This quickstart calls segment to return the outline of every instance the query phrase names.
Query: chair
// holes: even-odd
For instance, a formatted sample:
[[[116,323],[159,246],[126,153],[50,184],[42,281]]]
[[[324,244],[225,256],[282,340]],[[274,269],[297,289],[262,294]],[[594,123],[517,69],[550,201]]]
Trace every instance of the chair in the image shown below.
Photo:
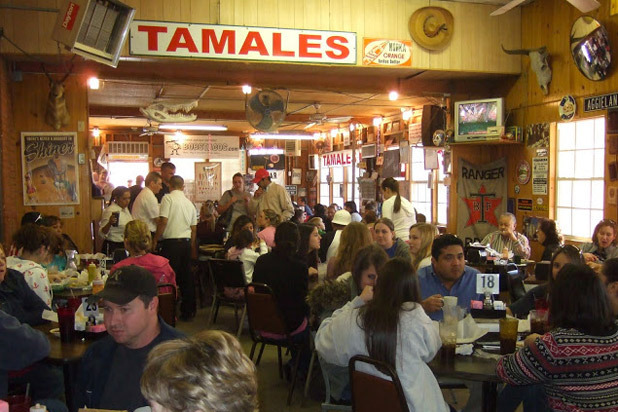
[[[208,263],[213,282],[213,301],[211,307],[211,314],[209,324],[215,323],[217,318],[220,305],[222,304],[235,307],[235,317],[237,324],[237,337],[241,335],[244,320],[246,313],[246,307],[244,298],[232,298],[225,295],[224,291],[226,287],[231,288],[244,288],[246,284],[242,261],[236,260],[231,260],[211,258]],[[242,314],[240,320],[238,318],[238,309],[242,307]]]
[[[287,405],[290,405],[294,389],[296,382],[299,362],[303,350],[308,349],[308,342],[295,343],[278,306],[273,291],[269,286],[259,283],[251,283],[245,287],[245,299],[249,322],[249,327],[250,333],[253,343],[250,353],[250,359],[253,360],[256,346],[261,343],[260,350],[255,365],[259,365],[265,346],[266,345],[273,345],[277,346],[279,372],[280,378],[283,378],[283,368],[281,350],[283,348],[299,350],[293,366],[290,389],[288,394]],[[275,339],[262,336],[263,332],[285,336],[281,339]]]
[[[158,312],[165,322],[175,328],[176,316],[177,288],[176,286],[170,283],[157,284],[158,292],[159,304],[158,308]]]
[[[349,367],[350,381],[352,396],[352,410],[356,412],[372,412],[382,410],[392,412],[409,412],[407,402],[400,381],[396,372],[392,367],[384,362],[376,360],[364,355],[354,355],[349,362]],[[387,380],[356,369],[356,363],[364,363],[376,367],[392,379]]]

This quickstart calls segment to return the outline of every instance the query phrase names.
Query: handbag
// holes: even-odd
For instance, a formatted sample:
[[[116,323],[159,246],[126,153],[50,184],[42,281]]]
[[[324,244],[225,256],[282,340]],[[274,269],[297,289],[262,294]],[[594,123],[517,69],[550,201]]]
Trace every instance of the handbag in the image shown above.
[[[231,205],[228,209],[217,218],[216,223],[216,227],[218,227],[226,230],[228,227],[230,223],[233,213],[233,205]],[[229,190],[224,193],[224,194],[229,192],[230,196],[230,198],[233,196],[230,190]]]

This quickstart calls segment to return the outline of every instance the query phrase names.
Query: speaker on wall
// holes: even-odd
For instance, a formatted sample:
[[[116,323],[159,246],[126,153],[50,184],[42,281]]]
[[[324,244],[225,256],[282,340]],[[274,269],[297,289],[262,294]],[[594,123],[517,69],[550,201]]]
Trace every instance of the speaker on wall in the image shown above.
[[[435,130],[442,129],[444,130],[446,125],[446,109],[435,105],[424,105],[422,111],[421,126],[422,142],[423,146],[436,146],[433,142],[433,134]]]

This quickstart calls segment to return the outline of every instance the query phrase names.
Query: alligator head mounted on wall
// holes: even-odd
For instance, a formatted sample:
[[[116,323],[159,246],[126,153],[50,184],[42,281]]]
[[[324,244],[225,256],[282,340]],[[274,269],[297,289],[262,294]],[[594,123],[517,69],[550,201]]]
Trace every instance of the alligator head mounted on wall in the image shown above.
[[[552,77],[552,72],[549,63],[549,55],[546,47],[545,46],[535,49],[529,49],[507,50],[502,46],[503,51],[509,54],[514,54],[529,55],[531,62],[531,66],[536,75],[537,81],[542,90],[544,95],[548,95],[548,87]]]
[[[198,105],[198,100],[193,101],[181,103],[177,103],[162,101],[156,101],[144,108],[140,108],[141,113],[145,115],[149,120],[161,123],[174,123],[191,122],[197,120],[197,115],[188,113]]]

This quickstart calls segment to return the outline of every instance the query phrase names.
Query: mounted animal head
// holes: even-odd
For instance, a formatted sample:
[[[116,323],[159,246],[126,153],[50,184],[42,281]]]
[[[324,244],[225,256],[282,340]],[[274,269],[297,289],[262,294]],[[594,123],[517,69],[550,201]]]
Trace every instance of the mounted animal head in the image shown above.
[[[198,100],[177,103],[164,101],[156,101],[149,105],[148,107],[139,109],[149,120],[161,123],[174,123],[191,122],[197,120],[197,114],[189,113],[192,110],[198,106]]]
[[[530,57],[532,70],[536,73],[537,81],[542,90],[544,95],[548,95],[548,87],[552,77],[552,73],[549,64],[549,55],[545,46],[535,49],[529,49],[507,50],[502,46],[503,51],[508,54],[514,55],[516,54],[527,55]]]
[[[56,130],[58,130],[69,123],[70,119],[70,115],[66,106],[64,83],[72,71],[72,65],[71,68],[65,76],[60,81],[56,80],[43,68],[45,74],[49,80],[50,90],[48,97],[46,109],[45,122]]]

